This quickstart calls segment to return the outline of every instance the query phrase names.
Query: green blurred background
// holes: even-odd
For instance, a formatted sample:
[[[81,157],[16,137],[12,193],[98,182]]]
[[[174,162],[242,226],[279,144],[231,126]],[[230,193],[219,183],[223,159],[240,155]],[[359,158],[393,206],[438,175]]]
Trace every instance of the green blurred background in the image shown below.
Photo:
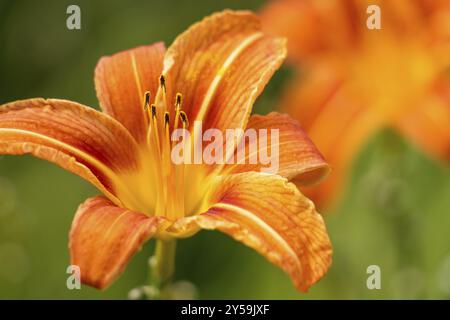
[[[176,278],[188,280],[198,285],[199,298],[290,299],[311,299],[450,298],[450,169],[426,156],[389,129],[385,129],[370,140],[356,159],[345,195],[335,208],[324,213],[334,248],[334,262],[328,274],[306,294],[296,292],[288,277],[253,251],[217,232],[202,232],[194,237],[180,241],[178,246]],[[225,8],[257,9],[265,2],[260,0],[134,1],[0,1],[0,103],[38,96],[70,99],[98,108],[93,83],[93,70],[99,57],[136,46],[163,40],[169,45],[175,36],[206,15]],[[2,156],[0,160],[0,298],[124,299],[130,289],[145,283],[147,275],[146,260],[151,255],[154,243],[150,242],[134,258],[121,278],[105,291],[98,291],[85,286],[80,290],[68,290],[66,286],[68,258],[68,232],[76,207],[88,197],[98,193],[88,183],[46,162],[26,156],[20,157]],[[272,109],[284,83],[292,72],[285,66],[275,77],[256,105],[255,112],[266,113]],[[81,6],[82,30],[69,31],[66,27],[66,9],[71,3]],[[381,268],[381,290],[369,290],[366,286],[366,268],[373,263]]]

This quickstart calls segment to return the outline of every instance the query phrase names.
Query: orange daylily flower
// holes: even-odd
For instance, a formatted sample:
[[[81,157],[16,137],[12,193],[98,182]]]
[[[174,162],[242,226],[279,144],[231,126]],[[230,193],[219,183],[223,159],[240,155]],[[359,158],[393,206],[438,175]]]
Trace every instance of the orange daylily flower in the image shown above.
[[[100,59],[95,71],[95,86],[103,113],[71,101],[39,98],[13,102],[0,106],[0,154],[30,154],[52,162],[92,183],[105,195],[88,199],[79,207],[70,230],[70,247],[71,263],[80,267],[82,282],[98,288],[106,287],[120,274],[131,257],[149,237],[163,241],[190,236],[202,229],[217,229],[254,249],[288,273],[299,290],[305,291],[325,274],[331,262],[331,246],[322,217],[316,211],[313,203],[299,192],[291,180],[307,183],[320,179],[329,169],[319,152],[295,121],[285,115],[274,113],[264,116],[250,116],[252,104],[286,56],[285,40],[264,35],[257,17],[249,12],[224,11],[206,18],[182,33],[166,51],[162,43],[139,47]],[[175,165],[168,156],[170,132],[179,127],[191,129],[188,120],[203,120],[203,129],[214,128],[278,128],[280,149],[279,175],[260,173],[258,165]]]
[[[329,162],[333,170],[331,175],[323,184],[302,190],[316,202],[325,205],[338,196],[352,160],[367,139],[383,127],[392,127],[430,154],[445,161],[450,160],[450,80],[448,71],[450,66],[450,3],[446,1],[395,1],[333,0],[327,1],[293,0],[273,0],[260,13],[267,32],[288,37],[289,59],[291,64],[298,67],[299,73],[287,89],[280,104],[280,109],[288,112],[299,121]],[[366,19],[370,16],[366,12],[369,5],[378,5],[381,10],[381,30],[369,30],[366,26]]]

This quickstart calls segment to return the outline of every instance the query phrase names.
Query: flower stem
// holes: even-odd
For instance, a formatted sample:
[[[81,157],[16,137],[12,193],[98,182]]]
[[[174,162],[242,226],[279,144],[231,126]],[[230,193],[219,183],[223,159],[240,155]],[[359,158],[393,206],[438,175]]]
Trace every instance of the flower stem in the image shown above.
[[[150,284],[158,289],[158,293],[156,298],[170,298],[170,294],[169,289],[175,269],[176,240],[157,240],[156,244],[155,253],[150,262]]]

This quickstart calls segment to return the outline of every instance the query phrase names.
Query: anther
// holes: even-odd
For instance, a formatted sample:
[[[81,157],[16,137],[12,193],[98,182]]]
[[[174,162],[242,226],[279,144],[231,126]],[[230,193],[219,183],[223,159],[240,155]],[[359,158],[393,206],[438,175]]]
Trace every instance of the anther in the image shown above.
[[[151,106],[151,110],[152,118],[156,118],[156,107],[153,103]]]
[[[170,118],[169,112],[165,112],[164,115],[164,119],[166,127],[168,124],[169,126]]]
[[[187,116],[185,112],[183,111],[181,111],[180,114],[180,118],[186,128],[189,127],[188,117]]]
[[[176,96],[175,106],[178,108],[181,106],[182,101],[182,97],[181,93],[177,93]]]
[[[144,110],[146,110],[150,105],[150,101],[151,93],[148,91],[146,91],[144,95]]]
[[[160,79],[160,85],[164,92],[166,92],[166,88],[165,77],[162,75],[161,74],[159,81]]]
[[[183,96],[179,93],[176,94],[175,103],[175,110],[174,127],[175,129],[178,128],[179,116],[181,109],[182,97]]]

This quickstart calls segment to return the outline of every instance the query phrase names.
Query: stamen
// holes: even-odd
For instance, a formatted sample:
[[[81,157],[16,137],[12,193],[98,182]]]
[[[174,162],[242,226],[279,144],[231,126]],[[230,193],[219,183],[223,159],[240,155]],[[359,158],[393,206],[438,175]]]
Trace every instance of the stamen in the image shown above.
[[[176,94],[175,103],[175,114],[174,125],[174,129],[177,129],[178,127],[179,115],[180,115],[182,99],[182,95],[179,93]]]
[[[164,114],[165,127],[166,126],[168,126],[170,122],[170,117],[169,112],[166,111]]]
[[[185,212],[184,196],[185,184],[185,162],[176,166],[175,171],[176,169],[175,177],[176,181],[175,186],[176,184],[177,195],[175,211],[180,217],[184,216]],[[189,125],[188,118],[184,111],[179,111],[179,117],[182,123],[182,128],[187,129]],[[186,132],[183,130],[183,144],[185,144],[184,149],[190,148],[190,145],[185,145],[189,143],[186,139],[187,139]]]
[[[152,123],[153,129],[152,127],[152,132],[154,132],[153,136],[155,139],[157,154],[160,154],[161,150],[161,147],[159,135],[159,129],[157,119],[157,112],[156,107],[153,103],[151,106],[152,119]]]
[[[177,93],[175,97],[175,111],[172,128],[170,121],[171,116],[167,106],[166,85],[166,79],[162,74],[159,78],[160,89],[157,93],[154,103],[151,103],[151,93],[146,91],[143,98],[143,107],[148,121],[147,138],[147,142],[154,166],[154,176],[159,186],[157,189],[155,209],[155,214],[159,216],[165,216],[171,219],[175,219],[184,216],[184,212],[185,164],[174,165],[171,159],[172,142],[170,138],[170,132],[180,126],[184,129],[188,129],[189,125],[187,114],[181,110],[183,97],[181,93]],[[185,133],[183,133],[183,143],[189,143]]]
[[[176,100],[175,105],[178,107],[182,106],[181,105],[182,100],[182,96],[181,93],[177,93],[176,96]]]
[[[165,94],[166,90],[166,86],[165,77],[162,75],[160,75],[160,85],[164,92]]]
[[[147,109],[150,105],[150,101],[151,93],[148,91],[146,91],[144,95],[144,109]]]
[[[151,117],[150,114],[150,101],[151,93],[148,91],[146,91],[144,95],[144,100],[143,104],[144,108],[144,111],[146,115],[148,124],[150,124]]]
[[[157,190],[157,196],[155,212],[156,215],[161,216],[165,215],[166,210],[165,205],[166,192],[165,191],[165,180],[162,173],[160,169],[163,164],[161,144],[159,136],[159,129],[157,115],[157,108],[155,104],[152,104],[150,108],[151,110],[151,117],[152,121],[151,123],[150,140],[150,144],[153,148],[152,153],[155,162],[155,175],[157,179],[159,184],[159,188]]]
[[[155,103],[162,112],[163,113],[167,111],[168,111],[167,103],[166,88],[166,81],[165,76],[161,74],[159,78],[159,88],[157,92],[157,96],[155,98]]]
[[[189,127],[189,123],[188,118],[185,112],[183,111],[181,111],[180,114],[180,118],[183,123],[183,128],[187,128]]]
[[[165,181],[163,190],[164,194],[165,213],[169,219],[174,219],[174,209],[173,192],[175,188],[175,182],[172,167],[172,162],[170,157],[171,153],[170,128],[170,117],[169,112],[164,112],[164,120],[165,126],[164,135],[163,154],[162,152],[163,160],[163,172]]]

